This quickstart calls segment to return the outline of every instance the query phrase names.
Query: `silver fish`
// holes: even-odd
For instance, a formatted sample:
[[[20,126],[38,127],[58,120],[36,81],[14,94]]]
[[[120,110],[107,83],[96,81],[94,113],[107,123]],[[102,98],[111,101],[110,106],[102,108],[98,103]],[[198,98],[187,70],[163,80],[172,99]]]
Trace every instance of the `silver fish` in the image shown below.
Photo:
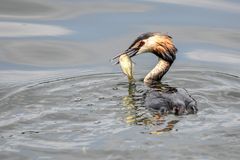
[[[119,62],[122,70],[124,74],[126,74],[128,78],[128,79],[130,82],[134,80],[133,75],[133,64],[131,58],[126,54],[122,54],[119,58]]]

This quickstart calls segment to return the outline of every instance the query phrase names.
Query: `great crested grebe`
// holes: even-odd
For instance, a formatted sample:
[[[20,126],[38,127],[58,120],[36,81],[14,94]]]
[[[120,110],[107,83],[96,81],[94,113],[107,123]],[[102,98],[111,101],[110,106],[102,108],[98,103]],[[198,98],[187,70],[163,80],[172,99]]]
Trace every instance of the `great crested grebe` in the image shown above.
[[[145,99],[144,105],[150,109],[159,110],[162,114],[169,113],[173,113],[177,115],[188,114],[193,114],[197,112],[197,104],[195,100],[191,97],[185,89],[171,87],[167,85],[162,85],[160,82],[162,78],[167,72],[176,58],[177,49],[173,43],[172,39],[169,35],[156,32],[145,33],[140,35],[129,47],[125,52],[118,55],[113,59],[115,59],[120,57],[124,54],[129,56],[130,58],[136,55],[149,52],[152,53],[158,57],[159,61],[155,67],[146,75],[144,79],[144,83],[151,88],[144,95]]]

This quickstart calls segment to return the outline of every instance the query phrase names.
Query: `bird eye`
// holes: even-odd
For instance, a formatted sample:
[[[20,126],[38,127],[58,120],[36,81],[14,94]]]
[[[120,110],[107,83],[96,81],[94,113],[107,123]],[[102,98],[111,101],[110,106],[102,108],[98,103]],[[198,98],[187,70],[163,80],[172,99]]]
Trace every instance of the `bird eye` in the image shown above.
[[[144,41],[140,41],[138,48],[139,46],[139,48],[143,46],[145,43]]]

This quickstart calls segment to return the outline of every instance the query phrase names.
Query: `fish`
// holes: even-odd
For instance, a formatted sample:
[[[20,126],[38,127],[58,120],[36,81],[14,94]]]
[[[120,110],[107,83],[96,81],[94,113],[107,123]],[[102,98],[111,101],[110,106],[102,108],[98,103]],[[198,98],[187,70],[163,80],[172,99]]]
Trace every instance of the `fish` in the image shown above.
[[[119,63],[121,67],[122,71],[125,75],[127,75],[129,82],[130,82],[134,81],[133,72],[133,63],[131,59],[128,55],[129,54],[122,54],[119,58]]]

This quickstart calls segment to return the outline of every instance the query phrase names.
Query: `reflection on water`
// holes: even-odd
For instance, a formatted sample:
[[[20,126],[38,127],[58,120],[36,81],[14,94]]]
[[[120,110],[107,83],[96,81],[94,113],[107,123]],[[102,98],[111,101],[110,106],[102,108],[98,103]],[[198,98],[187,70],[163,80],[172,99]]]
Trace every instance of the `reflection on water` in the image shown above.
[[[148,125],[153,124],[155,120],[153,115],[151,115],[155,113],[147,112],[145,107],[144,106],[144,99],[143,92],[147,92],[142,89],[141,89],[137,91],[136,88],[136,84],[132,84],[130,83],[128,87],[128,95],[124,97],[123,96],[122,102],[124,107],[126,107],[127,113],[126,111],[126,116],[125,120],[127,124],[144,125]]]
[[[77,77],[63,77],[55,81],[44,81],[40,83],[30,84],[14,91],[3,99],[0,104],[1,110],[0,118],[1,138],[0,155],[5,157],[19,157],[20,160],[26,157],[34,158],[34,154],[40,157],[49,157],[53,158],[56,153],[61,155],[60,159],[64,159],[69,156],[77,159],[80,156],[85,158],[92,159],[92,155],[97,155],[101,160],[108,155],[126,157],[127,153],[131,157],[139,156],[145,158],[154,159],[160,155],[164,160],[172,157],[186,159],[187,157],[199,159],[204,152],[209,157],[217,157],[220,159],[226,159],[230,154],[234,157],[238,156],[238,141],[239,101],[240,94],[239,89],[239,78],[221,73],[198,71],[180,71],[171,72],[166,81],[170,86],[174,85],[186,87],[193,97],[198,101],[199,111],[196,115],[179,116],[169,115],[164,117],[154,114],[143,107],[137,109],[138,101],[133,101],[131,94],[139,95],[146,90],[146,86],[140,80],[136,85],[136,89],[130,88],[122,74],[107,74],[89,75]],[[219,151],[221,149],[222,157],[219,158],[215,153]],[[157,137],[156,134],[162,135]]]
[[[0,37],[20,37],[39,36],[56,36],[70,34],[71,32],[71,31],[62,27],[49,25],[36,24],[26,23],[7,22],[6,22],[0,22]]]
[[[234,64],[240,64],[240,55],[236,53],[230,53],[218,52],[203,50],[196,50],[196,51],[184,53],[188,58],[199,61],[203,61],[215,63],[217,58],[217,63]]]
[[[42,20],[55,19],[62,19],[71,18],[82,15],[89,14],[111,12],[141,12],[149,9],[148,5],[146,5],[128,2],[128,3],[124,2],[104,1],[100,2],[96,0],[89,1],[85,0],[80,1],[52,0],[51,1],[47,0],[36,1],[34,0],[21,0],[21,2],[17,0],[1,0],[0,11],[0,18],[9,19],[34,19],[32,20],[38,19]]]
[[[235,0],[205,0],[201,1],[185,0],[156,0],[126,1],[122,2],[109,0],[100,1],[74,0],[0,0],[0,133],[0,159],[17,159],[21,160],[34,159],[124,159],[239,159],[239,116],[240,95],[239,70],[240,66],[239,59],[240,23],[237,19],[239,15],[239,2]],[[109,62],[110,58],[122,51],[131,43],[132,39],[142,32],[157,31],[167,33],[171,35],[179,51],[176,60],[168,73],[163,79],[163,83],[178,88],[185,88],[198,102],[198,114],[177,116],[171,114],[164,116],[148,110],[142,104],[142,94],[148,89],[141,81],[137,81],[136,88],[128,85],[127,80],[122,74],[116,74],[121,70]],[[154,56],[148,55],[133,58],[136,64],[136,78],[141,79],[154,65]]]
[[[128,96],[123,98],[123,105],[128,109],[128,113],[126,117],[126,121],[128,124],[141,125],[153,125],[153,126],[157,125],[164,126],[163,121],[167,123],[166,127],[150,133],[159,133],[163,132],[170,131],[178,121],[178,119],[172,119],[169,121],[164,118],[173,113],[176,116],[192,114],[196,114],[198,110],[197,107],[197,103],[195,99],[190,96],[186,89],[172,87],[167,84],[160,83],[152,85],[147,88],[145,86],[141,87],[139,86],[143,85],[142,81],[139,83],[133,82],[129,83],[128,92]]]
[[[239,7],[237,2],[224,0],[223,1],[215,0],[210,0],[212,1],[206,0],[199,1],[191,0],[151,0],[149,1],[157,2],[168,3],[180,5],[192,6],[193,7],[207,8],[212,9],[221,10],[229,12],[238,12],[239,14]]]
[[[128,94],[127,96],[123,97],[122,102],[124,107],[126,107],[125,116],[125,122],[130,125],[140,125],[151,126],[155,126],[159,127],[157,130],[148,132],[151,134],[159,134],[164,132],[171,131],[176,123],[178,122],[178,118],[176,116],[175,119],[170,120],[166,120],[167,113],[160,113],[159,110],[149,110],[151,109],[145,107],[144,102],[145,104],[145,94],[148,90],[146,88],[142,88],[138,90],[136,89],[137,85],[139,88],[141,84],[129,83]]]
[[[158,31],[171,34],[179,50],[178,60],[187,59],[206,61],[215,57],[218,52],[232,54],[225,60],[222,59],[226,56],[221,54],[219,59],[214,61],[218,63],[229,63],[240,64],[232,60],[238,57],[240,35],[238,29],[239,23],[235,19],[239,13],[227,13],[223,16],[218,12],[216,13],[211,10],[205,10],[203,14],[202,9],[216,4],[215,8],[220,10],[222,6],[233,9],[238,6],[236,2],[223,1],[215,3],[205,0],[204,2],[190,3],[187,1],[166,1],[144,2],[140,4],[136,2],[126,2],[106,1],[102,2],[94,1],[62,1],[58,2],[46,0],[40,2],[32,1],[2,0],[0,6],[0,23],[0,62],[6,63],[5,68],[19,68],[14,64],[21,65],[25,69],[41,67],[42,70],[48,67],[66,67],[90,65],[95,66],[103,64],[109,68],[108,62],[109,58],[121,51],[131,42],[132,38],[143,32],[152,31]],[[194,10],[190,16],[186,9],[192,10],[188,6],[195,5],[201,7]],[[197,52],[200,50],[206,51],[205,56]],[[209,17],[209,19],[202,18],[205,12]],[[187,53],[197,53],[195,54],[180,54],[187,51]],[[176,20],[176,16],[182,17]],[[225,20],[219,19],[219,15]],[[205,57],[209,55],[210,59]],[[171,5],[173,3],[178,5]],[[2,65],[0,63],[0,70]]]
[[[83,45],[76,42],[52,41],[39,41],[33,40],[31,41],[13,41],[15,42],[3,41],[0,45],[5,51],[0,56],[1,60],[7,61],[7,62],[23,64],[39,66],[49,66],[53,67],[62,66],[73,66],[79,64],[85,64],[97,62],[91,57],[95,57],[96,55],[95,53]]]

